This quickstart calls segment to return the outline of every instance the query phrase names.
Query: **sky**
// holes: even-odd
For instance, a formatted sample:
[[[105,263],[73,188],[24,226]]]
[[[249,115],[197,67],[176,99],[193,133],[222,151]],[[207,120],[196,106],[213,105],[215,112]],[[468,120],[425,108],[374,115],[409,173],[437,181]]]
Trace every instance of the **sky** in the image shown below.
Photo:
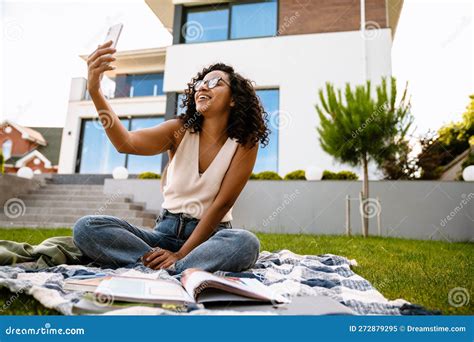
[[[0,60],[2,80],[0,84],[0,120],[9,119],[26,126],[63,127],[66,117],[70,82],[72,77],[87,77],[86,64],[78,55],[91,53],[105,38],[107,27],[117,22],[124,22],[124,29],[116,50],[129,50],[141,48],[151,48],[170,45],[172,41],[171,35],[161,24],[143,0],[128,0],[34,1],[0,0],[0,16],[2,31]],[[412,112],[415,118],[412,135],[424,134],[429,129],[436,130],[445,123],[459,120],[469,102],[468,94],[474,94],[474,27],[473,22],[474,0],[405,0],[392,48],[392,75],[397,77],[399,90],[407,83],[412,105]]]

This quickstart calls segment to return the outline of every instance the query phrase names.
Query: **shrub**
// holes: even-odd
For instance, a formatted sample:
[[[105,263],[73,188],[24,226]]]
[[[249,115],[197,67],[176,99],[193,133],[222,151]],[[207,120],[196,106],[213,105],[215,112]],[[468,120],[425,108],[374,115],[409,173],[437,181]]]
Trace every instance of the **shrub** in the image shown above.
[[[248,179],[253,180],[259,179],[258,178],[258,177],[255,173],[251,173],[250,178]]]
[[[153,172],[143,172],[138,175],[138,179],[159,179],[162,177],[158,174]]]
[[[420,170],[420,179],[439,179],[445,169],[442,167],[447,165],[459,155],[470,147],[472,137],[474,136],[474,94],[470,96],[471,102],[467,107],[467,111],[463,115],[461,121],[447,124],[443,126],[436,132],[429,131],[425,136],[420,138],[421,151],[417,157],[417,166]]]
[[[337,173],[338,177],[338,179],[349,180],[358,180],[358,176],[354,172],[348,171],[341,171]]]
[[[0,150],[0,174],[4,174],[4,158],[2,153]]]
[[[357,180],[358,176],[354,173],[350,171],[341,171],[337,173],[329,171],[330,170],[324,170],[322,178],[324,180]]]
[[[276,172],[270,171],[264,171],[254,175],[257,177],[253,179],[264,180],[282,180],[282,177],[277,174]]]
[[[284,179],[287,180],[306,180],[305,173],[305,171],[303,170],[296,170],[291,172],[290,172],[284,176]]]

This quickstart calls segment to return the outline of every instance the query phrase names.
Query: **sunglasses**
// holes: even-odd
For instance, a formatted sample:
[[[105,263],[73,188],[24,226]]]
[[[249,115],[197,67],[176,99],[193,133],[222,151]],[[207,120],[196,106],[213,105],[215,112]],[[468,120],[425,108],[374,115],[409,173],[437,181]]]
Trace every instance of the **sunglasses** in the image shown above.
[[[201,89],[204,84],[207,84],[208,89],[212,89],[216,87],[219,81],[221,81],[223,82],[230,87],[231,87],[230,84],[221,77],[217,77],[204,81],[205,80],[200,80],[196,81],[193,87],[195,91],[197,91]]]

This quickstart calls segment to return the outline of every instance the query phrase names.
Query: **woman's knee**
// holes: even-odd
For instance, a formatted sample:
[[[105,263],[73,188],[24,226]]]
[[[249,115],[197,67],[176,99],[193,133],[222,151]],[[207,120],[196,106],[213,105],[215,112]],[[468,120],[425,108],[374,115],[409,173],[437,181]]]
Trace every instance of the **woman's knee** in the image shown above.
[[[258,258],[260,250],[260,242],[257,236],[253,233],[247,230],[243,229],[232,229],[236,235],[236,239],[235,243],[241,251],[247,258],[249,262],[250,267],[254,265]]]
[[[92,238],[92,234],[94,233],[94,219],[97,219],[98,215],[87,215],[78,219],[73,226],[73,240],[76,244],[80,244],[82,242],[86,239],[88,240]]]

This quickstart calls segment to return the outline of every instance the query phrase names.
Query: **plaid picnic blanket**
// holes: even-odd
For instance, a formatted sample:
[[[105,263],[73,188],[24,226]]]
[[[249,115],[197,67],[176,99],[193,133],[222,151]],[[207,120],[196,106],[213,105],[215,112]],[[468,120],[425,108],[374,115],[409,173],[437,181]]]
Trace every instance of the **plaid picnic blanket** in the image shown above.
[[[350,266],[357,265],[356,260],[350,260],[342,256],[329,254],[317,255],[298,255],[286,249],[274,252],[263,251],[252,269],[238,273],[218,271],[215,275],[256,278],[264,284],[283,296],[324,295],[332,298],[362,315],[390,315],[413,314],[413,309],[418,309],[418,314],[423,314],[423,308],[416,306],[410,307],[410,303],[402,299],[389,301],[366,280],[352,271]],[[173,275],[164,270],[152,270],[140,263],[131,267],[112,269],[97,268],[84,265],[73,265],[63,264],[38,270],[32,270],[19,264],[12,266],[0,266],[0,286],[5,286],[13,292],[18,292],[31,295],[43,305],[48,308],[54,309],[65,315],[72,315],[72,306],[80,300],[82,293],[75,291],[65,291],[63,287],[65,278],[78,275],[91,275],[99,273],[114,274],[141,275],[145,274],[149,277],[179,281],[180,275]],[[188,315],[250,314],[254,315],[259,313],[252,312],[225,310],[212,310],[201,307],[185,313],[172,312],[168,310],[137,305],[132,307],[107,312],[106,314],[151,315],[183,314]],[[5,305],[9,303],[7,298]]]

